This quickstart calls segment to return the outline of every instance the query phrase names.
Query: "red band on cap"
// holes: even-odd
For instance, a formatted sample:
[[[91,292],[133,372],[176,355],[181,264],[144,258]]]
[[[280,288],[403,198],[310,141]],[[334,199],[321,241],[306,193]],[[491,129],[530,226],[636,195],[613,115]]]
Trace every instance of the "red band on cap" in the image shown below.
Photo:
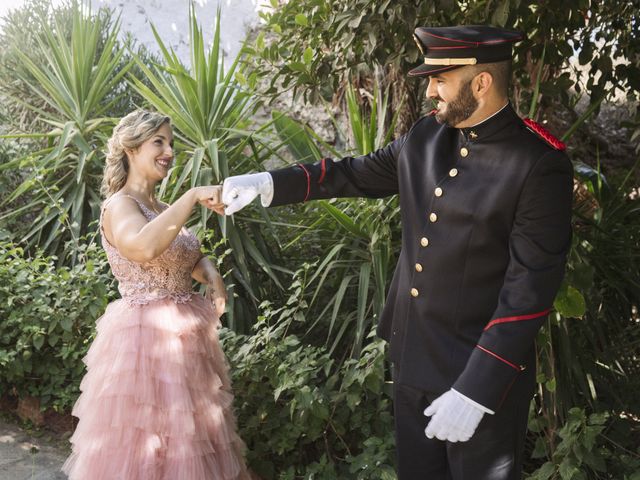
[[[460,49],[465,49],[469,47],[465,46],[429,46],[428,49],[431,50],[441,50]]]
[[[463,43],[468,45],[472,45],[477,47],[481,45],[512,42],[518,41],[522,39],[520,36],[512,39],[500,39],[484,41],[483,42],[469,41],[462,40],[449,38],[441,36],[428,32],[424,32],[424,33],[433,37],[452,42],[458,42]],[[433,48],[428,46],[427,46],[427,48]]]
[[[415,70],[421,68],[419,67],[415,67],[417,68],[410,71],[409,70],[409,75],[412,76],[423,76],[427,74],[431,75],[431,74],[439,72],[451,70],[460,67],[459,65],[454,65],[450,66],[447,66],[442,68],[431,70],[429,70],[423,73],[420,72],[416,73],[411,73]]]

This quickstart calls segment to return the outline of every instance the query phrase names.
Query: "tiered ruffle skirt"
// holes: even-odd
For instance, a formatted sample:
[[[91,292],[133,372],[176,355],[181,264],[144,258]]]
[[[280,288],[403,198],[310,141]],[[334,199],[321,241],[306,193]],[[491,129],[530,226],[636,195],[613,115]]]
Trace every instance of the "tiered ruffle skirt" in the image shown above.
[[[156,300],[144,305],[135,305],[119,300],[111,303],[97,324],[97,335],[85,359],[87,373],[81,384],[81,394],[72,412],[80,420],[71,439],[73,450],[62,469],[72,480],[243,480],[249,478],[243,459],[244,446],[236,431],[227,364],[218,340],[219,320],[211,303],[199,295],[193,295],[190,301],[180,304],[168,299]]]

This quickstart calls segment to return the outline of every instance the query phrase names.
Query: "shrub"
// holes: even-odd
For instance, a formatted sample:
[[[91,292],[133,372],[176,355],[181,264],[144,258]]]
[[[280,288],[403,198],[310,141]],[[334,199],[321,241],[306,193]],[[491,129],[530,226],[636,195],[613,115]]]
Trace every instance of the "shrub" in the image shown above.
[[[292,479],[297,478],[334,479],[338,478],[395,479],[393,464],[394,441],[390,393],[385,389],[384,372],[385,343],[371,333],[359,359],[351,359],[340,364],[332,359],[327,348],[306,344],[290,331],[306,306],[299,296],[295,280],[292,285],[293,293],[285,306],[275,309],[268,302],[261,305],[263,312],[252,336],[237,335],[226,329],[221,336],[226,354],[232,367],[232,381],[236,397],[235,404],[241,436],[248,445],[248,460],[252,468],[264,479]]]
[[[93,338],[95,321],[103,312],[107,303],[114,295],[113,280],[108,272],[105,254],[96,244],[82,245],[79,255],[82,260],[72,267],[55,268],[56,258],[39,255],[33,258],[26,257],[22,249],[11,243],[1,243],[0,249],[0,394],[11,391],[21,397],[28,395],[39,398],[43,407],[51,407],[58,411],[68,410],[74,403],[79,393],[79,383],[85,371],[83,358]]]
[[[540,480],[559,479],[566,480],[613,479],[636,480],[640,479],[640,448],[626,447],[637,443],[637,426],[634,433],[634,421],[624,416],[612,416],[606,412],[587,414],[583,408],[575,407],[569,410],[566,423],[559,429],[558,434],[561,440],[550,457],[547,451],[548,445],[542,435],[538,437],[532,458],[550,458],[527,479],[529,480]],[[540,435],[546,427],[542,418],[530,420],[529,427],[531,431]]]

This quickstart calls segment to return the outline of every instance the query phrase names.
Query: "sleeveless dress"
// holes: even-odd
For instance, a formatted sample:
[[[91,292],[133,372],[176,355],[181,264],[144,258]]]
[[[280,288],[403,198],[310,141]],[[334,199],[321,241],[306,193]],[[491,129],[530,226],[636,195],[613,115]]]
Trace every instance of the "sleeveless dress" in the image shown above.
[[[62,468],[71,480],[242,480],[250,478],[243,460],[244,445],[236,432],[227,364],[218,339],[219,318],[211,301],[192,291],[191,271],[202,256],[197,238],[185,228],[161,255],[147,263],[137,263],[124,258],[106,238],[101,226],[102,242],[122,298],[109,304],[103,316],[97,321],[96,336],[84,360],[88,370],[80,385],[81,393],[71,413],[80,419],[71,440],[73,451]],[[157,215],[131,196],[147,219],[152,220]],[[109,205],[106,200],[102,212]]]

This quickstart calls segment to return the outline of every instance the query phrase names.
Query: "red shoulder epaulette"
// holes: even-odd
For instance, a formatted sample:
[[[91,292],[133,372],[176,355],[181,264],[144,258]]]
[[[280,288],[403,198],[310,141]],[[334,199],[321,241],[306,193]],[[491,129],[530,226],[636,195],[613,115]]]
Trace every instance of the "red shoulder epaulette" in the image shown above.
[[[561,141],[554,136],[544,127],[540,124],[528,118],[523,119],[523,121],[530,130],[535,133],[544,140],[552,147],[557,150],[563,151],[566,150],[566,144]]]

